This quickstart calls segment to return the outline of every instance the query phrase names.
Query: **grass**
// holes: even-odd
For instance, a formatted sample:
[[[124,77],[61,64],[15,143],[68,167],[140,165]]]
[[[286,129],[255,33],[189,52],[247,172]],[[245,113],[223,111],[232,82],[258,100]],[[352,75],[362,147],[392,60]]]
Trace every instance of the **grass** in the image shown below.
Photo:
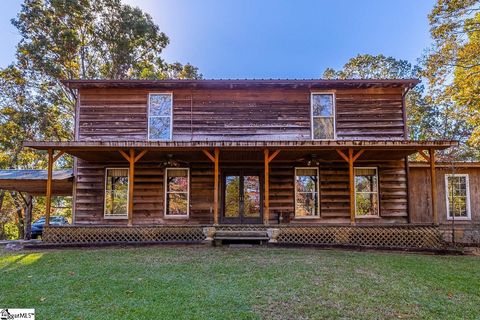
[[[0,307],[21,308],[35,308],[38,319],[251,319],[388,318],[480,319],[480,257],[444,256],[374,252],[330,251],[313,249],[259,248],[242,249],[195,247],[157,247],[30,251],[16,253],[0,252]]]

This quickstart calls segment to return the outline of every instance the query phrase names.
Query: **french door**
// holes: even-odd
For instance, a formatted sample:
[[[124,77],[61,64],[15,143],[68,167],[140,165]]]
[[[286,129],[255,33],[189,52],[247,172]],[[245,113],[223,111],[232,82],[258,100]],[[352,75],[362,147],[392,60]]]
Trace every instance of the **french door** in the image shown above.
[[[263,199],[263,190],[261,180],[261,175],[258,171],[244,170],[230,170],[224,172],[222,176],[223,201],[222,223],[243,224],[257,224],[262,223]]]

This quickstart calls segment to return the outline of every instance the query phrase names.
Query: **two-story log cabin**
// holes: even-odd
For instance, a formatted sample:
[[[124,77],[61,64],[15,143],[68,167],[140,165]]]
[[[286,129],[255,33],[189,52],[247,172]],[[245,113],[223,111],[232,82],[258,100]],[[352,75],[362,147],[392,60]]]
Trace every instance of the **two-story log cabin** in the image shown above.
[[[436,187],[432,188],[432,211],[418,214],[429,214],[428,226],[412,223],[409,203],[408,156],[419,152],[429,161],[431,185],[435,186],[435,150],[444,149],[457,144],[451,141],[413,141],[408,139],[404,95],[419,81],[413,80],[67,80],[64,85],[77,91],[78,101],[75,112],[75,140],[66,142],[26,142],[26,146],[48,151],[50,172],[55,161],[63,152],[74,156],[73,226],[67,233],[52,227],[47,229],[45,238],[73,242],[104,241],[151,241],[227,239],[230,231],[238,238],[245,236],[237,231],[264,232],[269,240],[287,243],[337,243],[366,245],[433,246],[438,220],[436,205]],[[53,185],[50,178],[47,184],[47,217],[50,211],[49,191]]]

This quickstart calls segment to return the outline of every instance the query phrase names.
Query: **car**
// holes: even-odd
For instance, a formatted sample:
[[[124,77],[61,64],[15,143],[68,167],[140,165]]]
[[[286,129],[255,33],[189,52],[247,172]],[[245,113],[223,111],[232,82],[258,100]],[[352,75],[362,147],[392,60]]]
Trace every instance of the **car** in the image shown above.
[[[42,235],[43,231],[43,228],[45,224],[45,217],[42,217],[32,223],[31,234],[31,239],[35,239]],[[62,216],[51,216],[50,219],[50,225],[60,226],[63,225],[69,225],[69,223],[66,217]]]

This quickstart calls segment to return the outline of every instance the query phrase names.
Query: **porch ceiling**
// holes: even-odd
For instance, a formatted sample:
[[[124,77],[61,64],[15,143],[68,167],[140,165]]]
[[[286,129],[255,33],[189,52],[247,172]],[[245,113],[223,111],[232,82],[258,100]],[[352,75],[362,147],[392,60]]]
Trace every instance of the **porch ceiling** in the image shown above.
[[[125,160],[118,151],[132,149],[139,150],[149,150],[140,161],[144,162],[165,161],[171,158],[188,162],[199,161],[210,161],[201,151],[205,149],[220,148],[220,162],[233,162],[237,161],[248,162],[263,162],[263,149],[279,150],[283,151],[275,158],[275,162],[304,162],[308,160],[327,161],[344,161],[335,150],[339,149],[344,151],[349,148],[356,150],[365,150],[358,160],[370,161],[377,160],[395,160],[402,159],[421,150],[432,149],[439,150],[458,145],[457,141],[382,141],[330,140],[328,141],[86,141],[64,142],[25,142],[24,146],[40,150],[46,150],[51,149],[63,151],[74,156],[87,161],[97,161],[124,162]]]

